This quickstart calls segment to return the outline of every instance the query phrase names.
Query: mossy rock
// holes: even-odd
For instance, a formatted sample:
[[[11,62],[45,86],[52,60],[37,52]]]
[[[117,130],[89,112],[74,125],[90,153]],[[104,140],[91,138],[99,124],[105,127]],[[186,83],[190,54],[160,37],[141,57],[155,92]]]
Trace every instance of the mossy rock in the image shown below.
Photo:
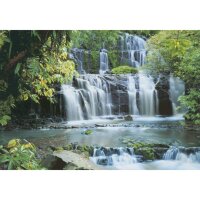
[[[151,144],[139,142],[137,143],[135,143],[131,145],[133,148],[136,155],[142,155],[144,160],[155,160],[156,157],[154,147],[153,149],[154,145],[155,144]]]
[[[63,147],[64,150],[69,150],[67,151],[73,150],[73,145],[71,144],[69,144]]]
[[[137,150],[137,154],[142,155],[144,160],[155,160],[155,158],[156,158],[154,149],[149,147],[142,147],[144,148],[140,148]]]
[[[153,144],[146,143],[138,142],[133,144],[132,143],[132,147],[135,149],[133,150],[136,150],[140,148],[149,147],[153,147]]]
[[[138,70],[136,68],[128,66],[119,66],[112,69],[112,71],[113,74],[134,74],[138,73]]]
[[[62,147],[57,147],[56,146],[55,151],[63,151],[65,149]]]
[[[125,117],[124,115],[124,120],[127,121],[133,121],[133,117],[130,115],[126,115]]]
[[[85,135],[90,135],[94,132],[93,131],[89,129],[83,132]]]

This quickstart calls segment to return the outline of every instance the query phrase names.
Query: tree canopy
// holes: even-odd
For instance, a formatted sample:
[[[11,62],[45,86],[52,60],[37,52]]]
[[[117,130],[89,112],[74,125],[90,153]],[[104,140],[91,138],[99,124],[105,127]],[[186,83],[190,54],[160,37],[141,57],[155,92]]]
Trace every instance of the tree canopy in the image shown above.
[[[45,97],[49,100],[53,102],[55,93],[54,84],[62,83],[72,79],[75,72],[75,66],[73,61],[69,60],[66,48],[69,44],[71,31],[0,31],[0,97],[0,124],[5,125],[10,118],[11,110],[17,101],[26,101],[30,99],[38,104],[41,97]]]

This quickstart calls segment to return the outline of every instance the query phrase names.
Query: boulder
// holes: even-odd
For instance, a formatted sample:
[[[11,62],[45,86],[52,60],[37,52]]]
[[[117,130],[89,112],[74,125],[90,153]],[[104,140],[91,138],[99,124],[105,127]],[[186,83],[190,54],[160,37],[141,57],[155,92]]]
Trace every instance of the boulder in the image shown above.
[[[74,153],[74,152],[63,150],[65,151],[61,151],[57,152],[56,150],[53,154],[55,156],[61,159],[65,164],[65,168],[63,169],[73,169],[71,168],[78,170],[90,170],[101,169],[98,167],[87,158],[82,155]]]
[[[131,115],[126,115],[125,117],[124,115],[124,120],[129,121],[133,121],[133,119]]]
[[[41,164],[42,166],[49,170],[61,170],[65,167],[66,163],[60,158],[54,155],[48,155],[42,160]]]

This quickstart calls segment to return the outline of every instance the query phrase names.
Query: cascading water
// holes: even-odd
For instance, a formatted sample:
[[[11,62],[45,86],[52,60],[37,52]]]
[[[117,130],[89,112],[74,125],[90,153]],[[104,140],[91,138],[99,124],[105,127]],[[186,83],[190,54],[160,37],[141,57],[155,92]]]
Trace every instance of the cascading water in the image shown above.
[[[150,76],[145,75],[145,74],[140,73],[138,74],[139,78],[139,92],[140,110],[140,115],[154,116],[155,115],[157,110],[158,110],[158,100],[157,91],[155,88],[155,84],[152,77]]]
[[[171,75],[169,79],[169,87],[170,85],[169,93],[172,104],[173,112],[173,114],[176,114],[177,112],[176,108],[180,105],[178,101],[178,97],[184,94],[185,90],[185,86],[183,81],[180,79]],[[182,112],[183,112],[183,108],[182,110],[179,111]]]
[[[128,169],[133,167],[131,166],[135,163],[137,163],[137,159],[134,153],[134,152],[133,148],[125,148],[119,147],[121,148],[95,148],[94,151],[93,155],[90,159],[96,164],[106,166],[111,166],[115,168],[116,169]]]
[[[84,50],[82,49],[75,48],[71,49],[73,55],[75,60],[76,60],[78,67],[77,65],[78,71],[80,74],[85,74],[85,71],[83,67],[84,55]]]
[[[137,93],[135,81],[133,76],[129,75],[128,78],[128,89],[129,105],[129,114],[134,115],[138,115],[139,113],[137,105],[136,97]]]
[[[186,162],[200,162],[200,149],[198,148],[193,149],[192,152],[190,149],[190,152],[188,152],[186,151],[188,150],[183,147],[172,147],[164,154],[163,159],[166,160],[174,160]]]
[[[135,115],[152,116],[157,114],[158,112],[158,105],[159,101],[158,98],[157,91],[155,88],[156,84],[154,82],[152,77],[141,73],[139,73],[138,76],[139,89],[136,89],[136,76],[133,76],[129,75],[128,78],[128,87],[129,107],[129,114]],[[139,104],[139,108],[138,110],[137,99],[137,94],[138,93]]]
[[[141,66],[145,63],[146,51],[145,47],[146,41],[142,38],[138,36],[134,35],[131,35],[127,33],[123,36],[120,36],[120,40],[121,58],[121,64],[127,64],[131,66],[137,67]]]
[[[108,57],[107,50],[106,49],[102,49],[100,52],[100,68],[99,72],[100,74],[104,74],[109,70],[108,61]]]
[[[107,50],[103,48],[100,52],[100,67],[99,71],[100,75],[91,75],[87,74],[76,79],[76,85],[63,85],[62,88],[65,100],[65,109],[67,120],[76,120],[91,119],[96,116],[99,116],[125,113],[133,115],[150,116],[159,115],[159,110],[162,105],[162,99],[160,102],[160,97],[166,100],[160,94],[160,88],[156,86],[155,79],[149,75],[144,74],[141,71],[135,75],[125,75],[122,79],[118,78],[113,78],[112,75],[104,75],[109,70],[108,61],[108,55]],[[146,42],[143,38],[135,35],[131,35],[127,33],[120,37],[121,63],[136,67],[142,66],[145,62],[146,52],[145,48]],[[168,92],[171,100],[173,107],[173,114],[176,114],[176,107],[180,105],[177,100],[180,95],[184,92],[184,84],[180,79],[170,76],[169,81],[170,88]],[[83,66],[85,52],[81,49],[74,48],[72,51],[75,58],[78,64],[78,71],[81,73],[85,73]],[[112,89],[110,89],[110,85],[112,85]]]
[[[111,97],[109,89],[109,85],[103,76],[97,75],[85,75],[81,77],[76,79],[76,83],[73,84],[76,86],[70,85],[62,85],[62,92],[64,96],[65,102],[65,107],[67,119],[68,121],[75,120],[90,119],[93,117],[98,116],[111,115],[111,105],[112,107]]]
[[[139,84],[139,108],[138,110],[136,99],[137,89],[136,91],[135,81],[133,77],[132,76],[128,76],[128,86],[129,106],[129,113],[135,115],[139,114],[141,115],[152,116],[158,113],[158,98],[157,91],[155,88],[155,84],[152,77],[141,73],[138,74]],[[125,36],[120,37],[121,41],[121,45],[122,59],[121,57],[122,63],[126,63],[128,60],[128,64],[132,66],[137,67],[144,65],[145,62],[146,52],[145,46],[146,42],[143,38],[126,33]],[[125,53],[128,53],[128,57],[124,57]]]

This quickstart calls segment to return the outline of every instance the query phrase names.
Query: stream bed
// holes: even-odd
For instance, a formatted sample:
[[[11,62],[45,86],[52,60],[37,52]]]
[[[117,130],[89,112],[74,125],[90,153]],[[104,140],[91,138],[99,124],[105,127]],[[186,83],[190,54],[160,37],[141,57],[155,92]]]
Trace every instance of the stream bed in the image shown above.
[[[183,120],[180,116],[175,117],[166,117],[168,118],[158,117],[138,118],[133,121],[126,121],[117,119],[111,120],[102,119],[98,121],[97,120],[86,122],[78,122],[83,125],[81,128],[65,129],[48,129],[1,131],[0,134],[0,144],[4,144],[9,140],[15,138],[27,139],[28,141],[33,142],[36,146],[44,148],[48,146],[61,146],[72,143],[76,143],[80,145],[84,145],[93,146],[97,148],[102,147],[119,148],[120,153],[107,156],[102,152],[98,155],[94,155],[90,158],[95,164],[99,164],[99,159],[107,159],[108,164],[103,163],[103,168],[108,169],[200,169],[200,157],[198,151],[193,154],[187,155],[181,152],[177,148],[182,147],[186,148],[191,147],[200,147],[200,132],[193,130],[186,130],[180,125]],[[138,142],[166,144],[176,148],[169,151],[167,155],[160,160],[139,162],[137,157],[134,153],[134,148],[128,152],[122,150],[126,148],[125,142],[123,141],[129,139]],[[84,127],[84,123],[93,128],[89,128],[93,131],[91,135],[86,135],[82,133],[88,128]],[[75,125],[77,122],[71,122],[70,125]],[[97,122],[99,123],[97,127]]]

